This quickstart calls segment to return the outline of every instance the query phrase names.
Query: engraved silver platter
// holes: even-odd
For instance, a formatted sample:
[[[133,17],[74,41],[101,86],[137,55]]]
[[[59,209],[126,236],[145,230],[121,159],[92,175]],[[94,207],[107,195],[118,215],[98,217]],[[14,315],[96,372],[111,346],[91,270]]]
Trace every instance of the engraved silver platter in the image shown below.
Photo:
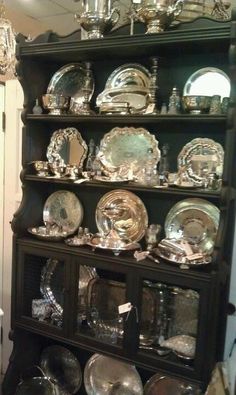
[[[86,81],[85,79],[86,75],[86,71],[84,66],[80,63],[70,63],[60,68],[53,76],[50,81],[47,89],[47,93],[60,94],[64,96],[68,96],[72,98],[72,102],[82,105],[85,100],[85,95],[84,90],[86,87]],[[91,75],[91,86],[90,88],[91,92],[89,98],[91,98],[94,90],[94,81]]]
[[[57,163],[67,165],[76,165],[82,167],[85,159],[87,155],[88,149],[86,142],[83,139],[80,133],[76,128],[72,127],[67,128],[54,131],[51,137],[50,142],[47,148],[46,155],[49,163]]]
[[[143,387],[141,379],[135,367],[135,366],[113,358],[98,354],[95,354],[87,361],[84,372],[84,383],[87,395],[92,395],[96,394],[103,395],[111,394],[130,395],[143,395]]]
[[[149,379],[146,383],[144,387],[144,395],[185,395],[189,394],[194,395],[200,395],[201,393],[200,388],[196,385],[189,383],[191,382],[181,380],[179,379],[161,375],[161,374],[157,373]]]
[[[200,96],[208,96],[219,95],[223,98],[224,97],[230,97],[230,80],[226,73],[221,70],[217,68],[211,67],[205,67],[207,68],[202,68],[193,73],[188,79],[184,87],[183,92],[183,96],[189,95]]]
[[[178,170],[183,173],[195,186],[203,186],[211,173],[215,173],[221,179],[223,171],[224,153],[224,148],[218,143],[211,139],[207,138],[196,138],[191,141],[184,146],[178,156],[177,163],[178,161]]]
[[[125,239],[131,242],[138,242],[143,237],[148,224],[148,216],[146,208],[140,198],[134,194],[128,191],[117,189],[109,192],[102,197],[97,204],[95,216],[97,227],[100,234],[107,235],[112,229],[115,230],[121,239]],[[109,209],[114,210],[116,214],[112,216],[112,222],[105,213]]]
[[[182,238],[188,241],[188,243],[195,246],[202,252],[209,255],[213,249],[219,223],[219,219],[220,213],[218,208],[213,204],[204,199],[194,198],[188,198],[190,199],[185,199],[175,204],[167,214],[165,222],[165,229],[166,237],[170,239],[180,239]]]
[[[80,225],[82,221],[83,217],[83,208],[79,200],[75,194],[69,191],[60,190],[51,194],[46,201],[44,205],[43,212],[43,220],[45,224],[55,224],[61,228],[62,232],[68,236],[74,233]]]
[[[129,171],[134,175],[141,171],[144,168],[148,160],[155,167],[160,159],[160,151],[158,147],[158,142],[154,136],[144,128],[124,127],[125,128],[115,127],[109,132],[105,134],[101,141],[100,146],[99,157],[103,170],[106,175],[111,177],[115,172],[121,178],[127,178]]]
[[[52,307],[57,313],[61,318],[63,314],[63,309],[61,301],[61,296],[63,293],[64,284],[62,279],[60,284],[56,288],[54,276],[56,279],[64,277],[60,273],[63,269],[62,265],[60,265],[58,260],[49,258],[46,263],[41,272],[40,291],[43,297],[49,301]],[[87,298],[87,288],[90,280],[98,277],[97,273],[95,268],[83,265],[80,265],[79,278],[78,293],[80,301],[84,302]]]
[[[151,74],[145,67],[140,64],[136,63],[127,63],[120,66],[111,73],[106,82],[105,89],[118,89],[122,90],[124,88],[141,87],[149,89],[150,85]]]

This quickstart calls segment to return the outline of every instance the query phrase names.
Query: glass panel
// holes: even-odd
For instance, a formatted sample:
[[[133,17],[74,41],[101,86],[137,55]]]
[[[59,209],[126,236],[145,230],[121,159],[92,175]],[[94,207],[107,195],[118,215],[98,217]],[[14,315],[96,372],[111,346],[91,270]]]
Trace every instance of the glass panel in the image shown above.
[[[101,342],[121,346],[124,332],[123,325],[123,319],[118,312],[118,306],[127,302],[126,297],[126,286],[125,275],[121,274],[114,275],[112,272],[80,265],[79,290],[77,324],[77,331],[82,334],[87,336],[92,337]]]
[[[182,359],[184,362],[193,360],[195,355],[195,348],[197,333],[199,301],[199,293],[192,289],[185,289],[180,287],[170,286],[166,284],[144,280],[143,285],[143,298],[141,312],[140,334],[139,343],[139,348],[154,353],[161,356],[169,354],[177,356],[178,359]],[[149,302],[147,303],[145,294],[149,293]]]
[[[24,268],[23,301],[22,307],[23,311],[23,315],[31,317],[36,320],[47,324],[54,325],[58,327],[62,327],[64,300],[64,295],[63,291],[64,287],[64,263],[58,260],[50,258],[36,256],[34,255],[26,255],[25,258]]]

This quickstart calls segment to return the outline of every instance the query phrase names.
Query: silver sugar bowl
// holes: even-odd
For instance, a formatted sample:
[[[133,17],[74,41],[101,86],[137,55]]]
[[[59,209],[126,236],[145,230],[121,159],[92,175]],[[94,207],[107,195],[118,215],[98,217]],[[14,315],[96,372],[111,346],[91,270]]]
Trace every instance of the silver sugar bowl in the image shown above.
[[[103,37],[103,33],[112,29],[113,26],[118,22],[120,15],[120,10],[116,8],[112,8],[111,0],[82,0],[83,10],[81,14],[76,14],[75,16],[78,22],[81,26],[88,34],[88,39],[98,39]]]
[[[140,7],[136,9],[136,15],[139,20],[147,25],[147,29],[146,34],[153,33],[158,33],[164,31],[181,12],[183,7],[184,0],[177,0],[176,2],[173,0],[142,0]]]

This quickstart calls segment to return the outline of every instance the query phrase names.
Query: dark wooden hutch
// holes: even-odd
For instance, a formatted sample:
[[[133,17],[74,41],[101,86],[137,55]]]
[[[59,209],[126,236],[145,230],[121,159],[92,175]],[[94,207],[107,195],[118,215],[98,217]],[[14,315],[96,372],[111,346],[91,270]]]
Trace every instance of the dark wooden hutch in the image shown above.
[[[137,33],[129,37],[128,27],[123,27],[102,39],[80,41],[78,31],[64,38],[49,31],[29,42],[19,34],[17,49],[17,74],[24,90],[22,171],[23,197],[21,205],[12,222],[14,237],[12,291],[12,317],[10,338],[15,343],[3,384],[3,395],[13,395],[24,369],[38,363],[42,349],[51,344],[64,344],[77,355],[83,367],[92,353],[97,352],[116,357],[135,364],[145,381],[155,372],[160,372],[197,383],[205,389],[216,361],[222,358],[224,346],[235,210],[236,126],[235,116],[236,92],[236,13],[232,21],[220,22],[204,18],[176,26],[160,34],[144,35],[144,26],[136,24]],[[104,134],[115,126],[141,126],[155,134],[161,146],[166,142],[171,146],[171,169],[176,169],[176,158],[184,144],[196,137],[209,137],[222,144],[225,150],[225,159],[222,189],[216,192],[204,190],[160,189],[138,186],[122,185],[122,189],[130,190],[139,196],[148,208],[149,222],[163,224],[167,212],[178,201],[193,196],[206,199],[218,206],[220,210],[220,223],[212,263],[204,268],[185,271],[164,262],[157,264],[148,260],[138,262],[130,255],[117,256],[85,248],[68,247],[64,242],[45,242],[36,239],[27,232],[27,228],[42,223],[43,204],[51,193],[60,189],[72,191],[77,194],[84,207],[83,226],[89,226],[92,231],[96,231],[94,214],[98,200],[109,190],[116,189],[117,185],[89,182],[78,185],[62,179],[50,179],[38,177],[29,163],[36,160],[46,160],[46,150],[53,131],[69,126],[77,127],[87,144],[92,136],[98,144]],[[173,86],[177,85],[181,91],[188,77],[196,70],[202,67],[213,66],[223,70],[231,77],[232,90],[228,115],[183,115],[77,116],[73,115],[51,116],[47,114],[35,115],[31,112],[36,99],[43,95],[53,74],[67,62],[91,61],[96,85],[91,105],[95,106],[95,97],[103,90],[107,76],[118,66],[127,62],[137,62],[149,67],[150,56],[160,57],[157,98],[158,106],[167,101]],[[125,323],[125,334],[121,345],[107,345],[76,330],[79,271],[79,265],[91,266],[124,282],[126,289],[126,300],[137,306],[140,316],[142,315],[142,283],[144,279],[196,290],[199,294],[199,303],[196,356],[192,364],[186,364],[174,356],[163,357],[139,349],[139,327],[133,314]],[[63,304],[64,310],[62,327],[58,327],[33,319],[31,315],[31,300],[40,297],[40,272],[47,258],[58,259],[63,268],[62,272]],[[82,387],[79,393],[85,393]]]

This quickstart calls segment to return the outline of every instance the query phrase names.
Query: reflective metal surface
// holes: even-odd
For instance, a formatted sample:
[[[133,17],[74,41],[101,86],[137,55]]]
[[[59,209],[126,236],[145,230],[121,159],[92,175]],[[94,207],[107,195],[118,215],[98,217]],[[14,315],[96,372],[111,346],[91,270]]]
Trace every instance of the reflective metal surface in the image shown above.
[[[134,242],[138,242],[143,237],[148,224],[148,215],[145,206],[139,197],[129,191],[121,190],[113,190],[104,195],[97,204],[96,213],[96,222],[99,232],[103,235],[107,235],[111,230],[115,230],[121,239],[125,239]],[[113,214],[111,219],[105,212],[110,209],[115,209],[114,216]]]
[[[190,245],[195,246],[204,253],[211,254],[218,228],[220,211],[215,205],[203,199],[195,198],[189,198],[176,203],[167,214],[165,222],[165,229],[166,237],[170,239],[185,239]]]
[[[119,239],[109,237],[105,237],[100,235],[95,235],[86,243],[94,249],[100,249],[109,250],[113,251],[115,255],[119,255],[120,252],[125,251],[130,251],[134,250],[142,248],[141,247],[139,243],[138,243],[127,241],[127,242],[123,239],[117,238]]]
[[[70,63],[60,68],[53,76],[50,81],[47,89],[47,93],[52,94],[58,94],[70,97],[72,101],[82,105],[85,99],[85,97],[83,89],[86,88],[86,70],[83,64],[79,63]],[[94,89],[94,81],[91,77],[91,91],[89,99],[90,99],[93,93]]]
[[[230,80],[226,73],[218,68],[210,67],[205,67],[207,68],[202,68],[193,73],[188,79],[184,87],[183,92],[183,96],[189,95],[206,96],[220,95],[221,98],[230,96]]]
[[[98,354],[95,354],[87,361],[84,372],[84,382],[86,391],[88,395],[106,395],[110,394],[123,395],[143,395],[143,388],[141,379],[134,365],[131,365],[113,358]]]
[[[54,241],[59,241],[66,237],[67,237],[67,232],[64,233],[64,232],[57,228],[49,228],[45,226],[41,226],[37,227],[32,227],[27,229],[27,231],[36,237],[41,240]]]
[[[150,81],[151,75],[149,71],[145,67],[140,64],[136,63],[127,63],[120,66],[111,73],[107,80],[105,87],[107,89],[118,89],[122,90],[124,88],[143,88],[148,90],[150,86]]]
[[[178,171],[182,174],[184,178],[193,183],[193,185],[200,186],[204,186],[208,181],[209,177],[212,173],[216,174],[218,178],[222,178],[224,157],[224,150],[222,146],[218,143],[211,139],[207,138],[196,138],[191,141],[184,146],[178,156],[177,163],[178,161]]]
[[[47,110],[49,110],[50,115],[60,115],[67,111],[69,109],[70,101],[70,97],[60,94],[46,93],[48,94],[43,95],[42,98],[43,107]]]
[[[69,191],[60,190],[51,194],[46,201],[44,205],[43,212],[43,220],[45,224],[55,224],[60,227],[61,231],[69,235],[74,233],[81,223],[83,218],[83,208],[79,200],[75,194]]]
[[[194,359],[195,355],[196,342],[196,338],[188,335],[178,335],[169,338],[161,342],[161,346],[171,349],[173,351],[180,357],[188,359]]]
[[[78,360],[72,352],[66,348],[59,345],[53,345],[44,349],[41,355],[40,362],[40,366],[43,370],[45,374],[57,383],[64,390],[71,394],[75,394],[79,390],[82,383],[82,374],[80,364]]]
[[[86,142],[83,139],[80,133],[76,128],[72,127],[67,128],[54,131],[51,137],[49,145],[48,144],[46,155],[49,163],[58,165],[60,166],[65,165],[76,165],[81,168],[85,159],[87,155],[88,149]]]
[[[158,373],[149,379],[146,383],[144,387],[144,395],[185,395],[189,394],[194,395],[200,395],[201,392],[199,387],[186,381],[183,381],[179,379],[170,377],[164,376]]]
[[[156,166],[160,159],[160,151],[157,144],[159,144],[154,135],[150,134],[147,130],[143,128],[126,127],[122,128],[116,127],[109,132],[105,134],[100,144],[100,150],[98,156],[105,174],[111,177],[115,173],[121,178],[127,179],[132,173],[132,176],[142,171],[148,163],[154,167]]]

